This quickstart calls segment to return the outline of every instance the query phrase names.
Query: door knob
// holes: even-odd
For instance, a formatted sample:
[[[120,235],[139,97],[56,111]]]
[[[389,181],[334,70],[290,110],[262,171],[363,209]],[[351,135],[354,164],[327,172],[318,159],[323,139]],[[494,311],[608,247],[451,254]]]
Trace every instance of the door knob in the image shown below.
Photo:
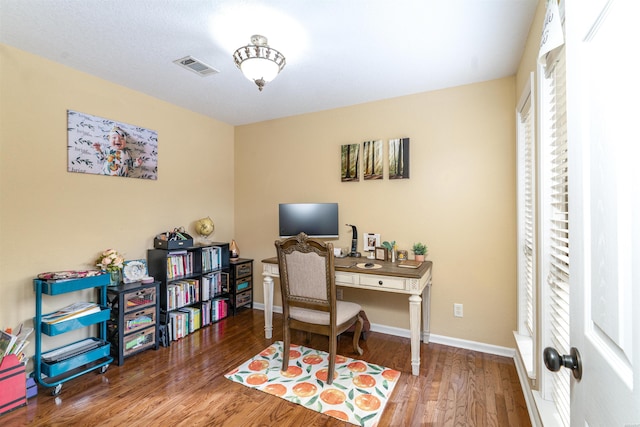
[[[572,347],[569,355],[560,355],[554,348],[548,347],[544,349],[543,357],[545,365],[550,371],[557,372],[561,367],[565,367],[571,370],[574,377],[578,380],[580,380],[582,376],[582,364],[580,355],[578,351],[575,347]]]

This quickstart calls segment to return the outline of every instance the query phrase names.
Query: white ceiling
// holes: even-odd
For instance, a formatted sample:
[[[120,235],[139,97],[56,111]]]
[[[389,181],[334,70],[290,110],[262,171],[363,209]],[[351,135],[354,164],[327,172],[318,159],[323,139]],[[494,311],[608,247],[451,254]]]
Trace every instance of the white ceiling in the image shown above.
[[[238,125],[495,79],[515,74],[538,0],[277,0],[263,1],[241,0],[0,0],[0,42],[119,84],[233,125]],[[261,92],[233,65],[232,54],[237,48],[247,44],[252,34],[266,35],[270,46],[285,54],[287,63],[280,75]],[[204,77],[175,65],[172,61],[189,55],[217,69],[221,73]]]

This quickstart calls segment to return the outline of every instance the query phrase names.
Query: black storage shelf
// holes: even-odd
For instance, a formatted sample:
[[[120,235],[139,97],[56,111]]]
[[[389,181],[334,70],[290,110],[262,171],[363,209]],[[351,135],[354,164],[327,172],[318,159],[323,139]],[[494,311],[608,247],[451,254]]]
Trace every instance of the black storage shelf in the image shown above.
[[[139,282],[130,283],[108,288],[107,298],[112,314],[107,324],[108,330],[108,339],[112,345],[112,354],[119,366],[123,364],[125,359],[146,350],[159,348],[158,331],[159,305],[158,295],[159,291],[159,281],[146,284]],[[146,320],[142,323],[140,319]]]
[[[149,274],[159,281],[159,336],[167,336],[175,340],[193,331],[182,331],[184,335],[176,336],[172,327],[172,318],[178,313],[186,312],[190,310],[201,310],[202,326],[221,320],[220,313],[226,313],[230,310],[228,284],[230,255],[228,243],[215,242],[184,248],[172,249],[150,248],[147,253],[147,262]],[[194,282],[184,286],[193,292],[188,300],[177,301],[173,306],[170,301],[170,288],[182,281],[197,281],[197,288]],[[219,280],[222,284],[221,292],[203,288],[203,278],[216,273],[220,274]],[[207,254],[211,251],[217,251],[218,256],[212,263]],[[178,260],[175,264],[173,261],[174,257]],[[163,346],[166,340],[161,340]],[[180,296],[185,297],[181,292]]]
[[[229,280],[230,298],[233,316],[237,313],[239,309],[244,308],[253,309],[253,259],[241,258],[231,259],[230,266],[230,275]]]

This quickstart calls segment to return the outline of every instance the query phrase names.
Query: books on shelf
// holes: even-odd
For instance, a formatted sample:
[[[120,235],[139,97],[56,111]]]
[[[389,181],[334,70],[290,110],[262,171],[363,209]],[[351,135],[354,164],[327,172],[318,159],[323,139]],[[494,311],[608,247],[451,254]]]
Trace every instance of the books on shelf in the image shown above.
[[[168,313],[168,328],[169,340],[173,341],[178,340],[199,329],[214,322],[216,322],[228,316],[228,298],[220,298],[220,299],[204,301],[194,306],[184,307]]]
[[[221,247],[204,247],[202,250],[202,271],[204,272],[219,269],[221,262]]]
[[[188,327],[187,320],[188,314],[184,312],[180,311],[176,311],[169,313],[170,321],[169,328],[170,340],[177,340],[184,337],[188,334]]]
[[[185,307],[178,310],[187,314],[186,318],[185,323],[187,327],[187,333],[192,333],[197,330],[201,328],[202,323],[201,312],[199,308],[195,307]]]
[[[101,310],[98,304],[90,302],[77,302],[51,313],[42,316],[42,322],[52,324],[81,317],[98,312]]]
[[[184,279],[175,281],[167,285],[167,309],[172,310],[201,301],[200,292],[199,280],[195,279]]]
[[[401,261],[398,265],[399,267],[410,268],[418,268],[422,263],[422,261],[408,260],[404,260],[406,261]]]
[[[198,306],[200,309],[201,314],[202,324],[203,327],[212,323],[211,314],[211,302],[210,300],[206,300],[199,304]]]
[[[169,252],[166,259],[167,261],[167,278],[171,279],[184,276],[189,275],[194,273],[194,253],[190,251],[183,250],[179,251],[175,251]]]
[[[215,322],[227,317],[228,313],[228,298],[220,298],[222,299],[217,299],[212,302],[212,314],[211,312],[212,321]]]
[[[225,275],[229,273],[218,272],[208,273],[202,277],[202,300],[207,300],[219,295],[223,293],[228,291],[226,284]]]

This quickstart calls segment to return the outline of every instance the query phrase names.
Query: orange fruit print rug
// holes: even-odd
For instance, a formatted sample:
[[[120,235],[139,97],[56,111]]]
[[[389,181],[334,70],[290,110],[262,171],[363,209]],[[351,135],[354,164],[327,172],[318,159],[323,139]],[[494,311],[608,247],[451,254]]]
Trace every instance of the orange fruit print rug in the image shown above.
[[[400,376],[400,372],[392,369],[339,355],[336,356],[336,366],[333,383],[329,386],[326,382],[328,367],[328,353],[291,343],[289,366],[286,372],[281,372],[283,342],[277,341],[257,355],[224,376],[230,380],[279,397],[307,408],[360,426],[376,427],[386,404]]]

